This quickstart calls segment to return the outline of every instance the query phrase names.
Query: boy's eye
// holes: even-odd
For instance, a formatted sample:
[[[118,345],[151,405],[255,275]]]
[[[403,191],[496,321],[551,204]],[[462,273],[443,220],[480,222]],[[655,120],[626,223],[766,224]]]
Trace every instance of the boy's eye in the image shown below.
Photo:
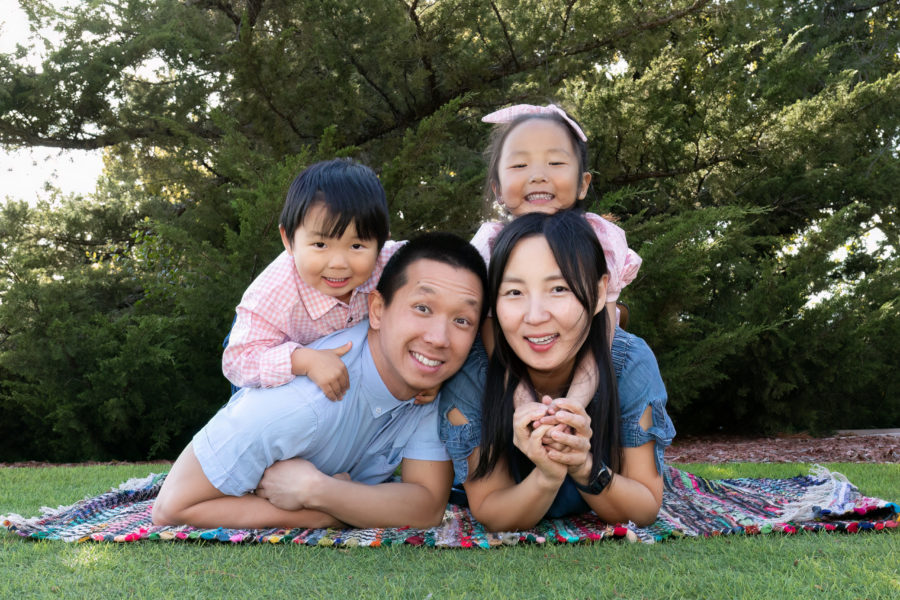
[[[313,247],[322,249],[326,247],[326,244],[323,242],[319,241],[317,242],[313,242],[312,245]]]
[[[356,243],[351,245],[352,249],[357,250],[365,249],[367,247],[366,246],[360,243]]]

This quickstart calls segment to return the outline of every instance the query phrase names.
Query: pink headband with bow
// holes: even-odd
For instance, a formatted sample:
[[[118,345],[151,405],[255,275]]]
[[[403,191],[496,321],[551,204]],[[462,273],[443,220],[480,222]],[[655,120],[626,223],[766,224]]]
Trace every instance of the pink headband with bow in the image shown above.
[[[554,104],[550,104],[546,106],[540,106],[524,104],[520,104],[498,110],[483,117],[482,121],[488,123],[508,123],[523,115],[541,115],[556,114],[563,118],[573,129],[581,140],[586,143],[587,138],[580,126],[570,118],[566,112]]]

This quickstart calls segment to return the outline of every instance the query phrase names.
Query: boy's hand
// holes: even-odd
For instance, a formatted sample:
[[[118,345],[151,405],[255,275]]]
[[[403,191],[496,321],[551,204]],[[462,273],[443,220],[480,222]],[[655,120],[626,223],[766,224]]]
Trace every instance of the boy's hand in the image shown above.
[[[434,387],[423,391],[416,395],[414,400],[414,404],[417,405],[427,404],[433,402],[441,389],[441,384]]]
[[[346,367],[340,358],[352,348],[352,342],[347,342],[343,346],[333,349],[314,350],[309,348],[299,348],[292,353],[292,370],[295,375],[305,375],[318,385],[325,395],[332,401],[341,400],[343,396],[349,387],[349,375]]]

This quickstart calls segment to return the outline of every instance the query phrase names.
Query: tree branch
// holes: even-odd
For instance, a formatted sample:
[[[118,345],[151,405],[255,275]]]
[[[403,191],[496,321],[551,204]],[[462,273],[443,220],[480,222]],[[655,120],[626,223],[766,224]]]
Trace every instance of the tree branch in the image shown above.
[[[520,69],[520,65],[517,58],[505,23],[494,1],[492,0],[490,3],[499,23],[508,47],[509,49],[512,62],[515,66],[516,70]]]

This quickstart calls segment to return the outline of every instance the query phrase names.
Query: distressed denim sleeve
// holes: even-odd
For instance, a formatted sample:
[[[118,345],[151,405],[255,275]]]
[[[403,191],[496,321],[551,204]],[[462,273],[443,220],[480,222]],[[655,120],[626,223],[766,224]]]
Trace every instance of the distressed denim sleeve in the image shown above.
[[[616,333],[613,346],[613,359],[616,370],[621,412],[623,443],[624,447],[637,447],[651,441],[655,442],[655,459],[658,472],[663,474],[664,454],[665,448],[671,444],[675,434],[675,428],[666,410],[667,395],[654,354],[644,340],[619,329]],[[647,430],[642,428],[639,422],[647,406],[651,406],[652,424]]]

